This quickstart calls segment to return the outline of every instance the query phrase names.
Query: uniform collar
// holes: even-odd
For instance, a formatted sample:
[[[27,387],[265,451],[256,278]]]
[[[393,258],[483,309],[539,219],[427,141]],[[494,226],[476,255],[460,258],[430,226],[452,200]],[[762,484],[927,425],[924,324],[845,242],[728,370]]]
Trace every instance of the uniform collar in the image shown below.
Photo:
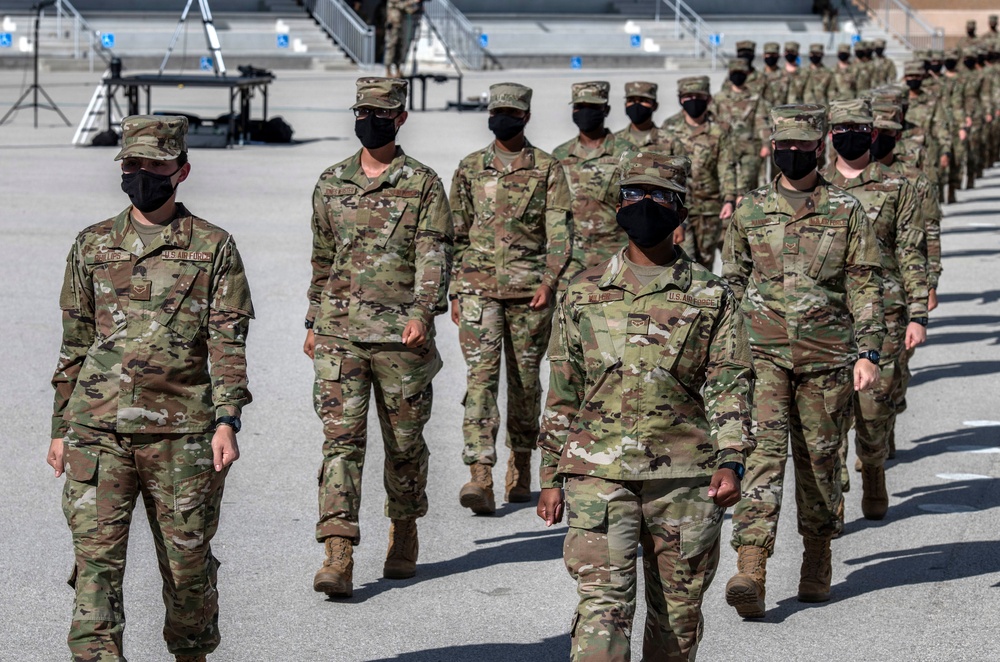
[[[387,168],[378,178],[371,180],[365,175],[361,163],[362,150],[357,151],[340,174],[340,179],[353,183],[365,191],[376,190],[386,183],[390,187],[394,187],[403,176],[406,156],[402,148],[397,145],[395,155]]]
[[[798,220],[811,215],[827,215],[830,210],[829,196],[827,187],[829,183],[820,172],[814,191],[810,199],[812,206],[808,202],[797,214],[788,202],[778,190],[778,181],[781,175],[777,175],[772,181],[762,205],[764,215],[777,214],[782,214],[789,217],[789,220]]]
[[[616,142],[614,134],[609,130],[606,129],[606,133],[603,141],[599,147],[600,154],[595,154],[595,152],[587,150],[582,144],[578,134],[572,141],[568,151],[569,155],[578,157],[583,159],[594,158],[601,156],[614,155],[615,151],[614,147]]]
[[[493,165],[496,157],[495,141],[491,141],[484,152],[483,159],[483,169],[495,170],[506,173],[513,172],[522,169],[533,169],[535,165],[535,157],[533,147],[526,137],[525,144],[521,151],[511,164],[507,168],[500,170]]]
[[[163,229],[158,238],[145,247],[140,256],[143,256],[159,248],[167,246],[185,249],[190,245],[193,219],[191,214],[182,203],[177,203],[174,217]],[[130,232],[132,204],[115,217],[109,237],[109,248],[119,248],[125,250],[130,250],[125,244],[126,235]]]
[[[878,161],[872,160],[859,174],[856,178],[849,179],[842,175],[836,167],[836,162],[831,162],[822,175],[831,183],[836,186],[843,188],[847,188],[847,184],[852,182],[857,179],[860,185],[867,184],[871,182],[881,182],[883,178],[883,168]]]
[[[643,288],[625,262],[627,246],[620,249],[610,260],[598,285],[601,290],[615,288],[630,291],[633,295],[648,294],[672,289],[687,291],[690,287],[692,280],[690,259],[679,246],[675,246],[676,258],[673,263],[659,276]]]

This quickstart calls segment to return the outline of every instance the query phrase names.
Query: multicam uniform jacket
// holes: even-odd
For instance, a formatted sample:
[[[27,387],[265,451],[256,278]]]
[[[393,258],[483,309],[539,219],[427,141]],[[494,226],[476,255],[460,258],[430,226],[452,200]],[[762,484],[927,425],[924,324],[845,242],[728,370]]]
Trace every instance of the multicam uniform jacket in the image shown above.
[[[309,305],[307,320],[313,321],[315,334],[342,338],[354,342],[401,342],[406,322],[417,319],[430,331],[434,316],[447,310],[446,298],[453,238],[452,221],[443,185],[435,173],[397,148],[395,158],[377,179],[370,181],[361,168],[360,152],[324,171],[313,192],[313,223],[312,278],[308,293]]]
[[[938,198],[938,190],[921,170],[915,166],[910,165],[896,158],[888,167],[913,185],[917,199],[917,214],[925,226],[927,262],[927,285],[929,289],[936,289],[942,272],[941,253],[941,223],[942,213]]]
[[[59,362],[52,380],[55,391],[52,438],[64,437],[72,424],[122,433],[200,433],[211,429],[217,416],[237,416],[251,400],[246,377],[245,344],[253,307],[241,259],[231,235],[179,206],[175,217],[148,246],[144,246],[130,224],[131,205],[115,217],[89,227],[78,235],[68,255],[60,302],[63,318],[63,336]]]
[[[748,88],[737,90],[727,84],[713,99],[710,105],[710,110],[719,121],[727,124],[731,129],[730,142],[735,158],[745,154],[758,155],[763,145],[770,145],[769,138],[771,132],[770,121],[771,104],[760,94],[752,91]],[[737,188],[741,193],[756,188],[757,182],[744,177],[745,181],[737,181]]]
[[[885,333],[878,241],[871,223],[858,199],[820,179],[813,194],[797,214],[776,189],[777,178],[769,185],[750,192],[740,201],[728,230],[723,253],[723,274],[738,300],[749,327],[751,349],[780,367],[802,373],[833,369],[854,364],[860,351],[881,349]]]
[[[539,439],[542,487],[558,487],[566,475],[590,475],[612,480],[642,480],[699,476],[712,473],[720,462],[742,462],[754,445],[750,427],[750,404],[753,380],[745,326],[741,323],[737,301],[723,281],[682,254],[662,275],[642,288],[625,264],[623,249],[607,263],[586,271],[571,284],[560,304],[549,350],[551,365],[550,386]]]
[[[455,254],[450,294],[470,294],[501,299],[531,297],[542,283],[556,291],[559,279],[570,257],[572,228],[569,187],[563,166],[549,154],[528,144],[510,165],[501,169],[493,144],[464,158],[459,165],[453,178],[450,198],[455,228]]]

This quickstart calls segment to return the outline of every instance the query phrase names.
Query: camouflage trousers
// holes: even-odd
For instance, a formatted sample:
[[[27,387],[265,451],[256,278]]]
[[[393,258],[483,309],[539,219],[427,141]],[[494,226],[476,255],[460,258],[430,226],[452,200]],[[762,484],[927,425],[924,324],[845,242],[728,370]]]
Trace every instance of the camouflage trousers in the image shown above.
[[[643,659],[647,662],[693,662],[703,633],[702,600],[717,570],[724,510],[714,504],[708,493],[710,477],[621,482],[586,476],[570,476],[564,484],[568,527],[564,548],[564,562],[577,583],[579,603],[572,627],[571,659],[577,662],[629,661],[632,623],[635,609],[637,586],[636,558],[639,545],[643,547],[643,565],[646,584],[647,615],[644,632]]]
[[[328,336],[316,335],[315,358],[314,406],[324,428],[323,460],[319,473],[319,516],[315,537],[321,542],[334,535],[352,539],[356,545],[360,542],[359,513],[367,436],[369,402],[373,388],[385,453],[383,482],[386,492],[385,515],[393,519],[410,519],[425,516],[428,506],[426,491],[429,451],[421,432],[432,414],[432,381],[442,364],[431,332],[423,347],[411,349],[400,343],[356,343]]]
[[[757,446],[747,460],[742,498],[735,508],[731,544],[735,550],[744,545],[764,547],[772,554],[780,512],[789,438],[795,475],[798,531],[801,535],[816,538],[831,538],[840,532],[842,525],[836,514],[842,496],[840,478],[840,450],[849,426],[854,391],[852,370],[848,367],[826,371],[800,374],[778,366],[763,357],[754,355],[753,364],[757,377],[754,394]]]
[[[855,444],[857,455],[864,465],[883,465],[889,453],[889,438],[895,425],[896,415],[896,401],[902,380],[898,360],[890,359],[882,364],[879,378],[873,386],[865,391],[855,393],[854,400],[855,422]]]
[[[517,452],[530,452],[535,448],[539,432],[542,390],[539,373],[550,335],[553,306],[536,311],[529,307],[530,298],[505,299],[459,294],[461,318],[459,329],[460,345],[467,364],[467,388],[463,403],[465,410],[463,424],[464,445],[463,460],[465,464],[479,463],[492,466],[496,463],[496,439],[500,423],[498,401],[502,350],[505,361],[507,384],[507,446]]]
[[[952,138],[952,158],[949,163],[948,178],[948,183],[951,190],[954,191],[961,189],[963,168],[966,164],[968,160],[968,140],[961,141],[956,131]]]
[[[412,14],[393,8],[387,11],[385,26],[385,45],[384,62],[387,67],[391,65],[401,66],[405,61],[413,36],[416,27],[420,19],[420,15]]]
[[[721,251],[723,239],[723,222],[719,217],[717,212],[713,214],[706,214],[690,215],[687,222],[688,226],[681,248],[690,256],[707,269],[711,271],[714,264],[716,250]]]
[[[69,583],[76,591],[75,608],[67,643],[76,662],[124,661],[122,638],[125,622],[122,585],[132,513],[141,493],[151,530],[163,586],[162,593],[166,611],[163,635],[171,654],[209,654],[219,645],[217,575],[219,563],[212,554],[210,543],[217,530],[226,471],[216,472],[212,466],[211,433],[162,435],[125,434],[74,426],[65,440],[64,455],[67,476],[63,494],[63,510],[73,538],[75,565]]]

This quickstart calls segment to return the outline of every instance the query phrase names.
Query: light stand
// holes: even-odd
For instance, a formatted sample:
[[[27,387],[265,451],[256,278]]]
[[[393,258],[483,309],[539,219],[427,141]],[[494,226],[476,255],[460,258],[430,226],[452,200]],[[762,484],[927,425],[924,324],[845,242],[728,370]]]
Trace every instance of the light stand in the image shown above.
[[[67,126],[71,125],[69,121],[52,99],[38,83],[39,69],[39,26],[42,10],[46,7],[54,5],[57,0],[43,0],[32,7],[36,10],[33,47],[34,53],[34,77],[33,82],[22,95],[0,120],[0,125],[4,124],[13,113],[22,108],[34,108],[34,128],[38,129],[38,110],[41,108],[57,112]],[[39,92],[48,101],[48,105],[39,103]],[[33,102],[22,104],[29,94],[33,94]]]

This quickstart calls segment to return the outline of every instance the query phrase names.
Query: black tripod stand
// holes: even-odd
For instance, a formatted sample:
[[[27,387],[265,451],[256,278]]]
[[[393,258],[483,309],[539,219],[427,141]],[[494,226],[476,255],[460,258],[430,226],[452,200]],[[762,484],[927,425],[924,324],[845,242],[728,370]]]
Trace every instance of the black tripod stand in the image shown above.
[[[39,65],[39,26],[42,9],[48,6],[54,5],[56,0],[43,0],[32,7],[36,10],[33,47],[34,55],[34,77],[32,85],[28,87],[22,95],[0,120],[0,125],[4,124],[11,115],[18,110],[25,108],[34,108],[34,127],[38,129],[38,112],[39,108],[56,111],[67,125],[71,125],[69,121],[51,98],[38,83]],[[39,103],[39,92],[48,101],[48,105]],[[34,95],[31,103],[23,103],[30,93]]]

